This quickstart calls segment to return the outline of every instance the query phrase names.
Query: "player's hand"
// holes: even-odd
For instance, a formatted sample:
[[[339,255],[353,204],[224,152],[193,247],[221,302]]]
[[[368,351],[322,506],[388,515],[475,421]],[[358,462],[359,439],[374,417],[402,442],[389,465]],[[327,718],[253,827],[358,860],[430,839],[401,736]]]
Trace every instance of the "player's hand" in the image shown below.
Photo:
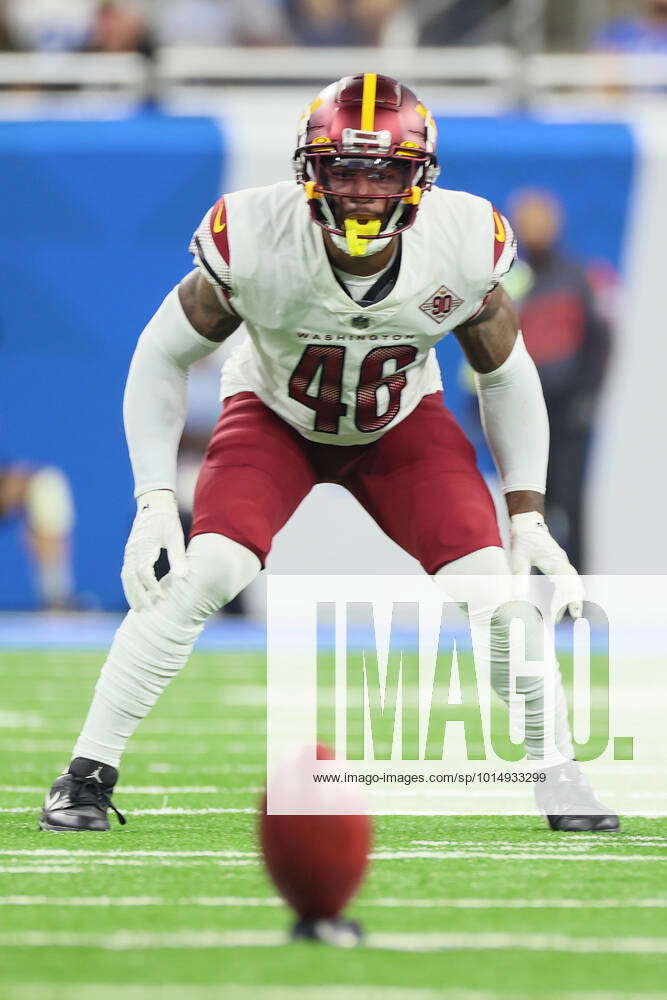
[[[557,615],[556,621],[561,621],[566,605],[572,618],[580,618],[583,613],[583,604],[584,594],[582,582],[576,570],[569,561],[568,556],[551,535],[545,523],[543,515],[536,512],[515,514],[511,518],[510,549],[510,563],[513,574],[529,576],[533,565],[549,578],[554,585],[554,591],[551,609],[553,615]]]
[[[167,550],[171,573],[177,576],[185,576],[187,572],[184,539],[174,493],[170,490],[154,490],[141,495],[137,502],[137,512],[125,550],[121,579],[125,595],[129,605],[135,612],[148,607],[162,596],[162,590],[155,576],[154,565],[159,557],[162,548]]]

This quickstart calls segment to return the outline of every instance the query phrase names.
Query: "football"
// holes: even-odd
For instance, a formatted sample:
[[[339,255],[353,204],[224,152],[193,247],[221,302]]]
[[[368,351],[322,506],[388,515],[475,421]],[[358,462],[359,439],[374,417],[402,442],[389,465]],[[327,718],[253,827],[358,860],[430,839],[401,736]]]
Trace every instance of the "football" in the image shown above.
[[[301,919],[336,918],[360,886],[366,870],[372,835],[370,818],[365,815],[268,815],[265,794],[261,811],[260,830],[261,848],[268,871],[279,892]],[[318,747],[318,759],[332,759],[332,755],[324,748]]]

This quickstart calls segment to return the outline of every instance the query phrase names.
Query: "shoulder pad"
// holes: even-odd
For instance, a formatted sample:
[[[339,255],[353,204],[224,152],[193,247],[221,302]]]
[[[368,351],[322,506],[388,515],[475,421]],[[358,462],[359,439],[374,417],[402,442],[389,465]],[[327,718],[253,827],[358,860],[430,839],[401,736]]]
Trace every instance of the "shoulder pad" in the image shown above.
[[[499,284],[501,280],[510,270],[517,256],[517,242],[511,226],[506,217],[493,206],[491,206],[493,217],[494,236],[493,251],[493,269],[491,277],[491,290]]]
[[[205,216],[193,236],[189,248],[195,262],[209,282],[220,287],[228,300],[232,293],[232,280],[226,206],[224,195],[213,206]]]

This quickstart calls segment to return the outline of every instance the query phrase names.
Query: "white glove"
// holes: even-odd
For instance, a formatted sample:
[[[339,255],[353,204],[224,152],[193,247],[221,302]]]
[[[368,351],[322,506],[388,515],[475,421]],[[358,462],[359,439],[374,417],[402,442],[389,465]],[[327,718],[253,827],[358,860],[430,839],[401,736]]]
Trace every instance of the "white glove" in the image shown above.
[[[148,607],[162,596],[161,587],[155,576],[154,567],[162,548],[167,550],[171,572],[177,576],[186,576],[187,566],[183,533],[178,513],[175,495],[171,490],[153,490],[140,495],[137,500],[137,512],[126,547],[121,576],[124,592],[129,605],[135,612]]]
[[[533,565],[555,585],[551,608],[552,616],[558,615],[556,622],[561,620],[566,604],[572,618],[582,618],[584,593],[582,582],[576,570],[571,564],[566,553],[557,543],[550,533],[545,523],[543,515],[536,512],[528,512],[511,516],[510,543],[510,563],[513,574],[521,576],[529,576]]]

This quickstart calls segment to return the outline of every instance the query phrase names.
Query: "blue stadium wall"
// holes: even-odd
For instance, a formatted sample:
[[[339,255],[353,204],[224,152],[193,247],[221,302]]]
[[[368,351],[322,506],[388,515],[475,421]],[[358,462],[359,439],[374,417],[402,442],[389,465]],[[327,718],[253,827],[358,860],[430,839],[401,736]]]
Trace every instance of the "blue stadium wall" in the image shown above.
[[[122,551],[133,516],[132,484],[122,428],[121,404],[124,381],[136,337],[165,294],[190,267],[187,247],[192,230],[223,187],[229,162],[221,123],[214,120],[148,115],[126,120],[101,122],[21,122],[0,124],[2,296],[0,303],[0,460],[56,464],[65,470],[73,485],[78,512],[74,544],[77,591],[107,609],[125,606],[119,579]],[[604,123],[546,123],[522,117],[439,120],[443,186],[474,191],[504,208],[511,192],[528,185],[549,188],[563,200],[568,218],[565,242],[579,256],[620,267],[636,158],[632,132],[624,125]],[[0,523],[0,608],[33,608],[37,601],[22,545],[20,520]],[[470,402],[456,380],[461,357],[452,337],[439,347],[450,405],[466,420]]]

